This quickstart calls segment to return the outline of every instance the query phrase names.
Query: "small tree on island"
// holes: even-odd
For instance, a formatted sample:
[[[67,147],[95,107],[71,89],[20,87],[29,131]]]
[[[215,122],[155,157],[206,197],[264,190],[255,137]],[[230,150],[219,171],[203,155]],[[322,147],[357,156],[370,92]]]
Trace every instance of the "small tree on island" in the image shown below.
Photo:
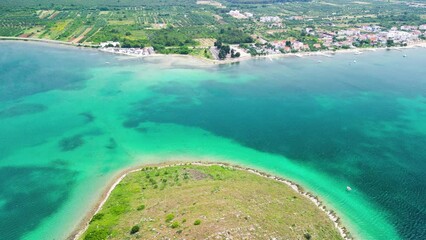
[[[181,225],[176,221],[171,224],[171,228],[173,228],[174,229],[179,227]]]
[[[171,222],[175,217],[174,214],[168,214],[166,217],[165,221],[167,222]]]
[[[138,206],[137,209],[139,211],[144,210],[145,209],[145,205],[141,204],[143,205]]]
[[[311,235],[308,233],[304,233],[304,235],[305,239],[310,240],[311,239]]]
[[[138,225],[136,225],[132,227],[130,233],[131,234],[133,235],[134,234],[138,232],[139,232],[140,228]]]

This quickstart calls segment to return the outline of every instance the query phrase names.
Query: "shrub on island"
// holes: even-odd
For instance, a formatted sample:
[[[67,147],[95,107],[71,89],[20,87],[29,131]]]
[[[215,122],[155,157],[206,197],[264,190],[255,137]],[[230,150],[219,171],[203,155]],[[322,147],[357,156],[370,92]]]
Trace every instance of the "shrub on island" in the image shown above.
[[[164,221],[168,222],[171,222],[174,218],[175,217],[174,214],[169,214],[166,216],[166,220]]]
[[[138,206],[137,209],[139,211],[144,210],[145,209],[145,205],[141,204],[143,205]]]
[[[138,232],[139,232],[140,228],[138,225],[136,225],[132,227],[130,233],[131,234],[133,235],[134,234]]]
[[[179,227],[181,225],[176,221],[171,224],[171,228],[173,228],[174,229]]]
[[[311,235],[308,233],[304,233],[304,235],[305,239],[310,240],[311,239]]]
[[[91,220],[90,223],[94,222],[94,221],[102,219],[102,217],[105,215],[102,213],[98,213],[94,215]]]
[[[104,228],[99,228],[101,229],[97,229],[91,232],[84,237],[84,240],[100,240],[107,239],[109,235],[109,231],[108,230]]]

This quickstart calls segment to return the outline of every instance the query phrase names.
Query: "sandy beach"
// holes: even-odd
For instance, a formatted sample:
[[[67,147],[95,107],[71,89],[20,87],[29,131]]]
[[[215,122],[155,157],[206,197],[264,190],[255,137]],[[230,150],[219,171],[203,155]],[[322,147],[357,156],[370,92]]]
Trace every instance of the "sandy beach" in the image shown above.
[[[93,45],[89,45],[75,44],[71,42],[66,42],[53,40],[28,38],[14,37],[0,37],[0,40],[7,41],[23,41],[34,42],[66,46],[75,47],[83,47],[86,49],[96,49],[101,52],[127,57],[131,59],[136,59],[140,58],[147,59],[163,58],[168,57],[179,57],[179,58],[195,60],[199,63],[215,65],[236,63],[254,59],[271,59],[289,57],[300,57],[300,58],[312,56],[322,56],[331,57],[336,54],[346,53],[357,54],[362,54],[363,52],[383,50],[399,50],[414,48],[426,48],[426,41],[420,41],[411,43],[407,46],[395,47],[362,48],[340,49],[335,51],[329,50],[310,52],[284,53],[257,56],[247,56],[238,58],[221,60],[214,60],[190,55],[172,54],[161,54],[141,55],[121,53],[115,53],[97,48]]]
[[[274,54],[259,56],[247,56],[238,58],[221,60],[215,60],[198,57],[190,55],[170,54],[155,54],[143,56],[130,54],[125,54],[106,52],[113,54],[122,55],[134,58],[154,58],[170,56],[171,57],[179,57],[186,58],[195,59],[203,63],[212,64],[230,64],[255,59],[270,59],[290,57],[298,57],[300,58],[312,56],[322,56],[331,57],[336,54],[361,54],[365,52],[384,50],[400,50],[414,48],[426,48],[426,41],[419,42],[411,43],[408,46],[394,47],[363,48],[340,49],[335,51],[329,50],[310,52],[284,53]]]
[[[220,166],[232,167],[238,170],[246,171],[263,177],[277,181],[288,186],[296,192],[314,203],[317,207],[319,209],[324,212],[333,223],[343,239],[348,240],[353,239],[348,229],[342,225],[341,221],[336,212],[326,207],[318,197],[311,193],[304,190],[301,186],[294,182],[274,175],[251,168],[241,166],[222,162],[203,162],[199,161],[189,162],[183,162],[162,163],[152,164],[148,164],[122,171],[106,186],[105,190],[101,195],[98,202],[93,207],[90,212],[87,213],[83,221],[79,225],[77,229],[73,231],[67,239],[70,240],[78,240],[88,228],[91,218],[100,211],[114,189],[128,174],[139,171],[145,167],[154,167],[163,168],[167,167],[188,165],[211,166],[215,165]]]

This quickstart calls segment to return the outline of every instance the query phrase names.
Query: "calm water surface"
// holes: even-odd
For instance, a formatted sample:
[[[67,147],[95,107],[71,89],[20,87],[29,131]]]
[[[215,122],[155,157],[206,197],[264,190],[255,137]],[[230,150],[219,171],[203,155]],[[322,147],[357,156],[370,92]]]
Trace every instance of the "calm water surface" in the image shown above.
[[[89,50],[49,46],[42,44],[1,42],[0,50],[0,239],[63,239],[72,231],[95,201],[109,179],[123,169],[146,162],[182,159],[216,159],[258,168],[294,180],[320,196],[331,207],[339,212],[344,222],[357,237],[364,239],[426,239],[426,114],[426,49],[408,49],[401,51],[376,51],[359,55],[339,54],[332,57],[315,57],[256,60],[223,66],[207,66],[191,63],[182,64],[183,59],[169,58],[130,60]],[[349,193],[344,190],[348,185],[354,190]]]

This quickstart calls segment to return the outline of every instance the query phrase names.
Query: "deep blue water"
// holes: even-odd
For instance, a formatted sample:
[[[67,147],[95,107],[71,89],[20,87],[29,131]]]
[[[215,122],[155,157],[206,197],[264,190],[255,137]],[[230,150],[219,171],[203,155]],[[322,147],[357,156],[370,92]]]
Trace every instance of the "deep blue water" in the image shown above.
[[[394,228],[401,239],[426,239],[426,49],[409,49],[402,51],[379,51],[360,55],[342,54],[331,57],[315,57],[254,60],[231,65],[200,67],[189,65],[162,64],[163,60],[131,61],[92,51],[47,46],[42,44],[0,43],[0,173],[0,239],[36,239],[61,236],[57,229],[66,228],[67,213],[75,221],[75,205],[66,205],[80,201],[75,189],[90,194],[92,189],[86,184],[135,163],[127,160],[136,149],[178,149],[180,153],[190,153],[192,144],[201,136],[187,134],[174,145],[160,145],[174,135],[173,131],[162,140],[158,129],[172,129],[167,123],[202,130],[260,152],[286,157],[296,164],[323,174],[334,182],[348,182],[355,191],[361,193]],[[369,226],[374,217],[359,218],[359,213],[344,212],[350,219],[352,214],[362,226]],[[380,229],[365,229],[368,236],[381,239]],[[333,201],[333,186],[328,186],[331,197]],[[139,142],[138,136],[151,136]],[[148,123],[156,124],[157,128],[146,127]],[[269,165],[259,160],[259,166]],[[207,151],[211,146],[202,146]]]
[[[409,59],[404,59],[401,52],[386,52],[365,54],[361,56],[339,56],[340,62],[330,61],[319,64],[313,59],[299,59],[249,62],[236,67],[226,66],[219,70],[233,73],[237,70],[259,76],[256,80],[241,83],[233,82],[204,81],[197,85],[174,82],[167,85],[155,86],[152,90],[159,99],[172,96],[175,100],[167,102],[150,99],[138,102],[129,116],[125,126],[137,126],[138,122],[150,121],[154,122],[175,123],[202,128],[221,136],[232,139],[250,148],[265,152],[283,155],[314,168],[338,179],[346,179],[378,205],[386,209],[392,222],[404,239],[426,239],[426,53],[423,49],[418,53],[409,49]],[[196,103],[192,100],[194,95],[198,96]],[[352,62],[355,57],[358,63]]]

